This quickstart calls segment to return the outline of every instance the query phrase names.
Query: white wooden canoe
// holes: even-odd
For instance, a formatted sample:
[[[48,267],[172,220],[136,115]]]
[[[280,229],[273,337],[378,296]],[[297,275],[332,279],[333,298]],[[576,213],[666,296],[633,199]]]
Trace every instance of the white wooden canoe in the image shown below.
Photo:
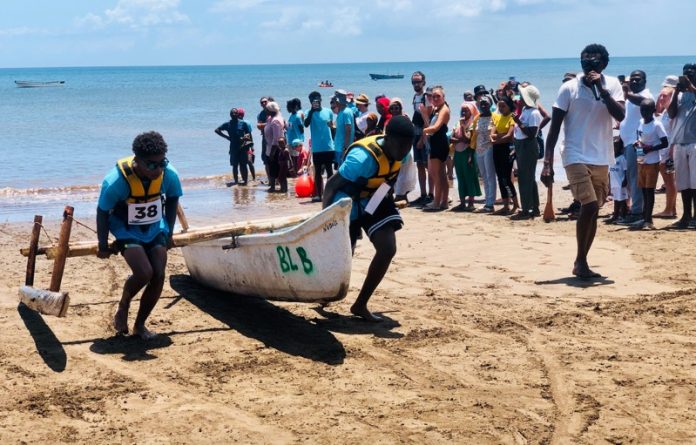
[[[188,245],[182,248],[186,264],[192,277],[202,284],[220,290],[240,295],[255,296],[272,300],[304,302],[325,302],[343,299],[347,293],[350,279],[352,256],[349,235],[349,219],[352,201],[346,198],[341,200],[300,224],[277,232],[221,238]]]

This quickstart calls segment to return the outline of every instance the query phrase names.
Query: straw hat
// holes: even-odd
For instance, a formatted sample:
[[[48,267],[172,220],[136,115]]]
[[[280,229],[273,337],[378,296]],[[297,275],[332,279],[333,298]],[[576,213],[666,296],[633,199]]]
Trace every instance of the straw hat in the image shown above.
[[[538,101],[540,97],[540,92],[534,85],[529,85],[525,87],[520,87],[519,90],[521,97],[525,104],[530,107],[536,107]]]

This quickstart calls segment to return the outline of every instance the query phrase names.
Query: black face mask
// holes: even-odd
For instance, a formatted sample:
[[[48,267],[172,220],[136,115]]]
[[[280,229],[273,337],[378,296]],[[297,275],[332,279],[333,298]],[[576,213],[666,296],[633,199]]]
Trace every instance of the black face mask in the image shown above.
[[[602,66],[602,61],[599,59],[593,58],[591,59],[581,59],[581,66],[584,72],[588,72],[593,71],[598,72],[601,70]]]

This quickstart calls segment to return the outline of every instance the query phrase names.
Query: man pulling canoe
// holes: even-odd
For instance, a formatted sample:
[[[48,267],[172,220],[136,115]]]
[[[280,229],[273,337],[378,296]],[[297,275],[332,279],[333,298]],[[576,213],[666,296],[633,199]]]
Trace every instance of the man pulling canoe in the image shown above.
[[[414,126],[406,116],[396,116],[390,120],[385,129],[386,134],[367,137],[352,144],[348,149],[338,172],[327,181],[323,197],[323,208],[346,196],[353,199],[350,230],[351,245],[354,251],[357,240],[361,237],[361,229],[367,233],[376,251],[357,299],[350,309],[351,313],[369,321],[377,322],[383,320],[368,310],[367,304],[372,294],[385,275],[396,252],[395,232],[403,226],[403,221],[394,203],[392,192],[392,186],[396,180],[402,160],[410,150],[414,135]]]
[[[182,189],[178,175],[165,156],[167,152],[167,144],[158,132],[148,132],[136,136],[132,145],[134,156],[122,158],[103,180],[97,212],[98,258],[107,258],[113,253],[108,246],[108,231],[116,237],[116,249],[122,254],[132,271],[132,275],[126,280],[118,309],[114,317],[114,324],[117,334],[128,334],[128,313],[131,300],[145,286],[132,334],[147,340],[156,336],[145,327],[146,320],[157,303],[163,288],[168,249],[173,246],[172,235],[178,202]]]

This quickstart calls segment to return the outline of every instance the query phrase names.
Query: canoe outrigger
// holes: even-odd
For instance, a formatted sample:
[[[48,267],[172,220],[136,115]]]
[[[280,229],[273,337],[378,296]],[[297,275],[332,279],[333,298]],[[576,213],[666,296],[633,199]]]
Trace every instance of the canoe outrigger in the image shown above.
[[[303,302],[328,302],[343,299],[347,293],[350,279],[352,256],[349,235],[350,198],[344,198],[318,213],[237,223],[184,231],[173,236],[174,244],[182,249],[190,274],[201,284],[227,292],[276,300]],[[26,281],[19,291],[19,300],[29,307],[47,315],[65,316],[69,303],[68,293],[59,290],[67,257],[95,255],[98,249],[97,242],[69,243],[73,208],[66,206],[59,240],[57,246],[43,247],[38,246],[42,217],[35,217],[30,247],[20,251],[28,257]],[[49,290],[33,288],[35,258],[42,254],[55,261]]]

